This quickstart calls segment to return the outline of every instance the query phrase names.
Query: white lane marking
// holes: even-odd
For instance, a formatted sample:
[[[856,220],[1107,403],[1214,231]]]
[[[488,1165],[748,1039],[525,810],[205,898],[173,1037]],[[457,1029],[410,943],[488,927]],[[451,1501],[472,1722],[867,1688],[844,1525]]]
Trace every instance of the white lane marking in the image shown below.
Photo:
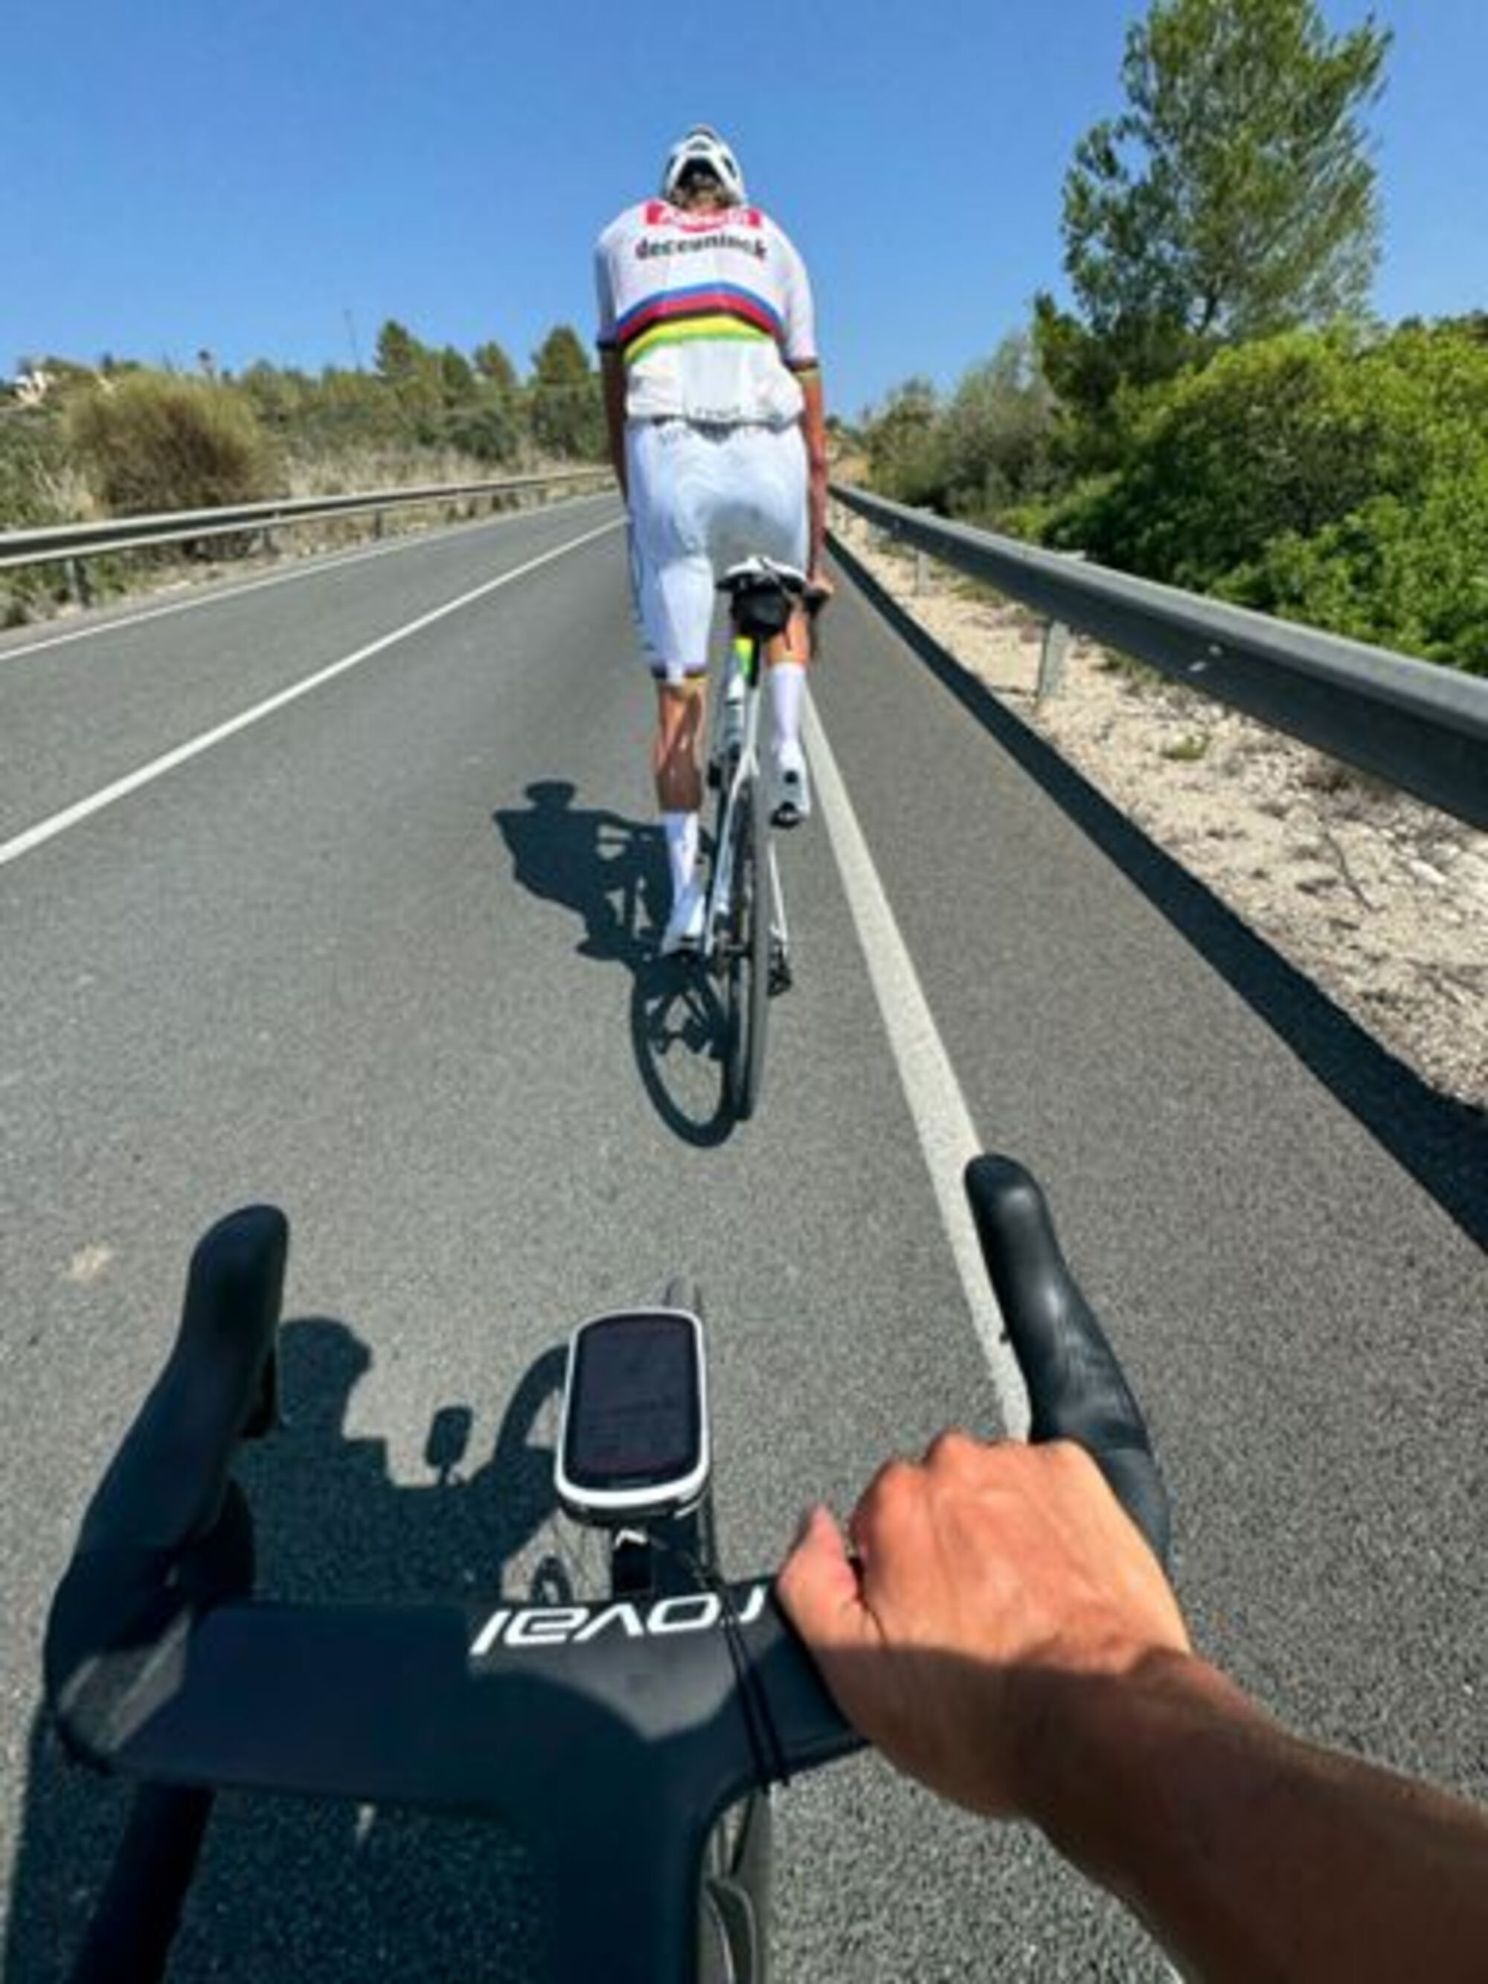
[[[544,553],[425,614],[156,759],[0,845],[0,867],[16,859],[212,747],[320,687],[354,667],[502,587],[622,526],[624,519],[616,519]]]
[[[518,521],[516,513],[464,525],[410,534],[395,541],[345,553],[307,556],[296,568],[277,572],[259,578],[216,585],[187,598],[63,631],[12,647],[0,647],[0,665],[19,658],[122,629],[128,629],[178,613],[227,602],[261,590],[303,580],[382,557],[415,549],[437,539],[443,541]],[[573,508],[599,499],[590,497],[575,499]],[[538,513],[531,511],[519,514],[525,519]]]
[[[900,1078],[908,1102],[971,1318],[989,1367],[1005,1431],[1015,1438],[1026,1438],[1029,1421],[1028,1396],[1015,1358],[1004,1337],[1003,1319],[987,1274],[961,1179],[965,1164],[983,1148],[815,708],[808,694],[803,707],[804,729],[817,795]]]

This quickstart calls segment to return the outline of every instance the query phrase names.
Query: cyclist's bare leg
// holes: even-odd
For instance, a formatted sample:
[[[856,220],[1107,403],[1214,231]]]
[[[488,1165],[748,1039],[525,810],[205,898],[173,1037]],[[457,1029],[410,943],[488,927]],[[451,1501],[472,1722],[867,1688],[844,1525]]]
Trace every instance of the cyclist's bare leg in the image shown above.
[[[657,729],[653,745],[652,763],[658,806],[662,812],[698,812],[702,798],[702,782],[697,759],[697,746],[706,709],[706,681],[701,676],[678,683],[657,683]]]
[[[793,609],[784,631],[769,643],[766,649],[766,666],[773,667],[782,662],[794,662],[804,667],[810,661],[812,650],[811,619],[804,607],[797,605]]]
[[[675,684],[657,683],[657,728],[653,744],[652,763],[658,804],[665,833],[674,908],[694,876],[698,844],[698,820],[702,797],[702,781],[696,751],[706,708],[706,678],[699,676]]]

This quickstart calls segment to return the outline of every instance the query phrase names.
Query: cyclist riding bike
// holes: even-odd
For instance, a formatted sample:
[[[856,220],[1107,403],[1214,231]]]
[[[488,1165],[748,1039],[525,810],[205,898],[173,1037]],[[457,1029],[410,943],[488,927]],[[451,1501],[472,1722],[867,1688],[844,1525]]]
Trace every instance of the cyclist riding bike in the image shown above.
[[[758,554],[806,572],[819,597],[831,589],[822,571],[827,471],[824,406],[809,279],[798,251],[772,219],[748,200],[738,161],[718,133],[700,125],[671,148],[658,197],[628,208],[605,229],[597,245],[598,338],[611,457],[630,514],[632,581],[638,623],[658,695],[653,770],[668,852],[673,901],[661,944],[664,954],[695,947],[701,938],[705,899],[696,864],[702,785],[698,763],[716,579],[729,564]],[[807,614],[799,609],[767,653],[773,724],[772,817],[790,827],[809,815],[811,801],[799,729],[810,638]]]

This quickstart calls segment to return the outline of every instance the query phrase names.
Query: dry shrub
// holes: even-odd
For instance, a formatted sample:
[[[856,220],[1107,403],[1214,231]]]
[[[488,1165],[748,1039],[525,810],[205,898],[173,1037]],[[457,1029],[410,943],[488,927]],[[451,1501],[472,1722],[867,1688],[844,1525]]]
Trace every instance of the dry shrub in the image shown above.
[[[253,502],[275,494],[281,482],[273,449],[249,403],[229,385],[140,371],[73,399],[65,418],[68,441],[104,511],[114,515],[165,512]]]

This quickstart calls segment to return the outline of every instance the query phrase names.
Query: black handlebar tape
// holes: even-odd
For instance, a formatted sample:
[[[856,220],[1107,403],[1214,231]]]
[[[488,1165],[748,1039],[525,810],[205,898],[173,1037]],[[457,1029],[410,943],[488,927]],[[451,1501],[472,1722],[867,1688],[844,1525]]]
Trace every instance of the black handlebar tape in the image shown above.
[[[245,1500],[228,1479],[235,1450],[263,1400],[277,1327],[288,1243],[288,1224],[277,1208],[250,1207],[225,1217],[202,1238],[191,1259],[179,1332],[164,1369],[127,1434],[85,1514],[77,1547],[51,1607],[43,1656],[47,1698],[64,1739],[76,1755],[107,1769],[124,1730],[140,1718],[146,1697],[176,1684],[172,1661],[159,1656],[168,1645],[183,1653],[182,1621],[226,1600],[248,1595],[253,1583],[253,1527]]]
[[[261,1398],[278,1323],[288,1243],[288,1222],[277,1208],[254,1205],[224,1217],[200,1240],[190,1264],[179,1332],[166,1365],[119,1449],[84,1517],[78,1554],[110,1549],[173,1551],[209,1530],[217,1519],[235,1449]]]
[[[969,1162],[963,1178],[983,1253],[1011,1344],[1030,1394],[1032,1442],[1069,1438],[1085,1448],[1164,1566],[1171,1542],[1169,1502],[1142,1414],[1108,1339],[1081,1293],[1063,1257],[1048,1206],[1036,1181],[1019,1163],[1005,1156],[985,1155]]]

